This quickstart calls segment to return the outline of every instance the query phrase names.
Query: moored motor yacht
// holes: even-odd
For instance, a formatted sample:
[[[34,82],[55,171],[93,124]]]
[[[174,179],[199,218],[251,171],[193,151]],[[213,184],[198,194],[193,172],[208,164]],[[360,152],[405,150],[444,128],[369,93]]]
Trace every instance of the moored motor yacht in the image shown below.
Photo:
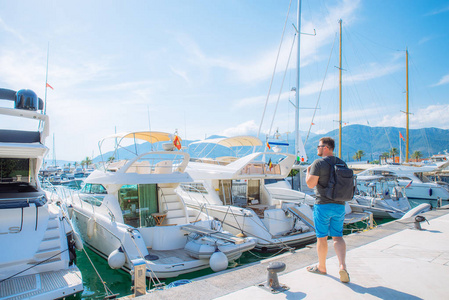
[[[81,273],[75,264],[76,256],[74,235],[70,222],[57,202],[52,201],[41,188],[38,178],[38,173],[48,149],[44,144],[45,140],[49,133],[48,116],[42,113],[43,107],[43,102],[32,90],[24,90],[14,91],[7,89],[0,89],[0,99],[14,101],[14,107],[0,107],[0,114],[4,125],[10,125],[0,128],[0,242],[2,246],[0,252],[0,299],[53,299],[65,297],[82,291],[83,287]]]
[[[397,219],[403,217],[411,208],[410,204],[404,192],[404,189],[399,186],[396,176],[381,176],[377,175],[373,176],[363,176],[359,175],[357,178],[357,188],[353,199],[350,203],[351,206],[361,207],[365,210],[372,212],[374,217],[381,218],[392,218]]]
[[[126,140],[142,140],[151,144],[151,149],[158,143],[167,142],[163,148],[173,151],[146,151],[142,154],[134,153],[132,158],[104,164],[86,178],[84,187],[67,198],[70,214],[86,245],[107,260],[111,268],[118,269],[133,270],[135,261],[141,260],[145,261],[147,277],[168,278],[210,267],[215,271],[226,269],[229,261],[239,258],[243,252],[254,248],[256,240],[252,238],[238,237],[223,231],[220,224],[206,214],[193,209],[189,209],[175,191],[180,182],[192,182],[190,176],[184,172],[189,160],[189,154],[174,150],[171,134],[159,132],[134,132],[114,135],[109,138],[117,141],[116,151],[111,157],[117,157],[118,149],[123,148]],[[99,142],[101,152],[104,139]]]
[[[295,160],[294,156],[290,154],[267,152],[256,152],[244,156],[240,158],[234,157],[212,159],[198,158],[188,164],[186,172],[194,179],[193,183],[183,182],[177,190],[188,206],[205,211],[223,223],[223,227],[232,233],[256,237],[258,241],[255,249],[264,252],[272,252],[277,250],[306,245],[315,241],[316,237],[312,222],[313,217],[311,208],[301,199],[297,198],[291,199],[275,197],[265,185],[265,179],[283,179],[288,175]],[[238,146],[254,147],[262,145],[259,139],[245,136],[201,141],[203,143],[216,143],[227,147]]]
[[[423,200],[436,200],[440,199],[444,201],[449,201],[449,187],[445,184],[440,184],[436,182],[433,182],[423,174],[427,172],[432,172],[446,165],[432,166],[423,166],[419,167],[417,166],[395,165],[381,165],[366,170],[358,174],[358,176],[379,175],[392,175],[396,176],[400,186],[404,188],[408,198],[410,199]]]

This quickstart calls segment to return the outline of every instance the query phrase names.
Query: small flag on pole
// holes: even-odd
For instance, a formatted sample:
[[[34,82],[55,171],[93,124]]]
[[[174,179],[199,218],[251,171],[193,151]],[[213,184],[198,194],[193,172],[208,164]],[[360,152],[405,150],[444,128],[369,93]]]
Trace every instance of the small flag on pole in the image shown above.
[[[271,150],[271,145],[270,147],[268,140],[266,144],[266,145],[269,150]]]
[[[312,122],[311,125],[315,125],[316,124]]]
[[[270,157],[268,164],[269,169],[271,172],[272,166],[273,168],[272,162]]]
[[[50,84],[46,83],[46,87],[48,87],[52,89],[53,91],[54,89]]]
[[[173,141],[174,146],[179,150],[181,149],[181,141],[179,137],[179,136],[176,135]]]
[[[405,139],[399,130],[399,136],[404,142],[405,140]]]

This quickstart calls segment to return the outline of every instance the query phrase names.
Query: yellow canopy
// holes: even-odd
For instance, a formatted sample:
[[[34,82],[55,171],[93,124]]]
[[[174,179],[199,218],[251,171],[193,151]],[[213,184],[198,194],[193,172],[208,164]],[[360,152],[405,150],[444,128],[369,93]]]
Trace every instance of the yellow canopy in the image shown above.
[[[100,140],[99,144],[101,145],[105,139],[111,139],[115,138],[121,141],[122,139],[129,138],[142,140],[146,141],[150,143],[154,143],[166,141],[170,141],[172,135],[168,133],[160,132],[147,131],[144,131],[140,132],[136,132],[120,133],[108,136]]]
[[[216,144],[224,146],[229,148],[233,147],[250,146],[263,146],[262,142],[259,138],[251,136],[235,136],[237,137],[223,138],[209,139],[198,141],[190,144],[196,144],[205,143]]]

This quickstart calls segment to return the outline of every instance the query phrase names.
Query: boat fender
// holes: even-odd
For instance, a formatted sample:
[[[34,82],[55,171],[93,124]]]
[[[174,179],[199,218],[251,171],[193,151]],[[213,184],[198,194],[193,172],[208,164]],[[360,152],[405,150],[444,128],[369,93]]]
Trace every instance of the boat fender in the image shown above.
[[[108,257],[108,262],[109,266],[113,269],[118,269],[123,267],[126,261],[126,257],[122,248],[120,247],[112,252]]]
[[[429,196],[432,196],[433,192],[432,188],[429,188]]]
[[[228,267],[228,259],[226,255],[222,252],[221,251],[217,251],[212,254],[212,255],[209,262],[211,268],[214,272],[218,272],[224,270]]]
[[[417,215],[431,210],[431,205],[428,203],[423,203],[410,210],[401,217],[401,219],[404,219],[412,217]]]
[[[89,239],[93,236],[95,231],[96,223],[95,219],[92,217],[88,220],[87,225],[87,235]]]
[[[71,205],[70,204],[67,208],[69,219],[72,219],[73,213],[73,206]]]
[[[82,250],[83,248],[83,244],[82,240],[80,236],[77,232],[74,232],[75,248],[78,250]]]

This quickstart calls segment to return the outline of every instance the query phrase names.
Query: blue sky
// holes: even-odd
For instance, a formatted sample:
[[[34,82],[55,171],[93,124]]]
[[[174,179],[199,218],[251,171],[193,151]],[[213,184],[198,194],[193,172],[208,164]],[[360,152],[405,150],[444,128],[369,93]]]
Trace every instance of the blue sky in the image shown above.
[[[98,155],[97,140],[114,132],[152,130],[173,132],[177,129],[181,137],[191,140],[217,134],[228,136],[258,133],[290,0],[260,0],[220,1],[216,0],[164,1],[64,1],[0,0],[0,34],[2,41],[0,49],[0,87],[14,89],[30,88],[44,99],[47,53],[49,47],[48,83],[55,89],[47,91],[47,112],[51,121],[51,136],[46,145],[55,150],[57,159],[78,160]],[[322,133],[338,128],[338,19],[343,20],[343,122],[347,125],[355,124],[405,127],[405,63],[405,48],[409,50],[411,128],[435,127],[449,129],[449,1],[388,0],[366,1],[303,0],[301,33],[312,33],[316,29],[316,36],[301,35],[300,129],[307,132],[312,122],[313,109],[319,100],[311,132]],[[294,132],[294,97],[296,54],[287,62],[294,35],[292,23],[296,23],[296,1],[292,1],[284,38],[262,128],[262,138],[278,129],[280,133]],[[277,114],[272,120],[278,98]]]

